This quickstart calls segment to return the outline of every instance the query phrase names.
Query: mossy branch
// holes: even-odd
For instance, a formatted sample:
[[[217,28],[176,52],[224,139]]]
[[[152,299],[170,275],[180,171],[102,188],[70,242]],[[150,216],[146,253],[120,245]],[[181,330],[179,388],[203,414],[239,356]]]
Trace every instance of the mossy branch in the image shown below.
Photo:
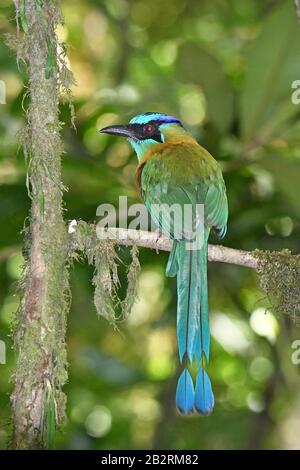
[[[172,246],[172,240],[162,234],[159,235],[155,232],[150,232],[146,231],[120,228],[112,228],[106,229],[102,228],[98,228],[93,224],[88,224],[83,221],[72,221],[69,226],[69,231],[72,235],[72,244],[73,248],[78,247],[79,239],[82,246],[82,237],[87,238],[92,246],[93,244],[93,237],[101,247],[101,241],[110,241],[110,243],[119,245],[144,247],[161,251],[170,251]],[[253,252],[225,247],[221,245],[213,245],[209,244],[208,249],[208,260],[214,262],[220,262],[239,265],[242,266],[257,269],[259,262],[258,251]]]
[[[248,251],[230,248],[223,246],[209,244],[208,249],[208,261],[232,264],[254,269],[258,274],[261,287],[274,309],[280,314],[287,314],[298,324],[300,317],[300,291],[299,287],[300,269],[300,255],[292,255],[288,249],[280,252],[273,252],[260,250]],[[83,240],[89,245],[90,249],[102,250],[103,244],[110,243],[110,244],[149,248],[157,250],[170,251],[173,241],[163,235],[158,235],[157,233],[137,230],[118,228],[102,229],[82,221],[72,221],[69,226],[70,242],[70,251],[82,250]]]
[[[18,50],[27,66],[29,78],[28,90],[29,106],[26,112],[26,126],[22,133],[22,143],[28,166],[27,188],[32,202],[29,218],[29,225],[26,230],[24,248],[25,257],[24,274],[21,284],[23,292],[19,310],[16,316],[16,325],[14,333],[14,342],[17,355],[17,362],[14,378],[14,389],[11,399],[13,415],[13,446],[17,449],[27,449],[44,448],[52,444],[55,430],[63,421],[65,413],[65,396],[61,390],[67,379],[67,368],[65,338],[66,328],[66,318],[69,302],[69,291],[67,261],[67,233],[63,218],[61,172],[61,153],[60,124],[58,114],[58,98],[60,87],[60,59],[57,50],[56,25],[61,22],[61,16],[55,1],[31,0],[20,0],[15,2],[18,22],[22,29],[20,33],[22,48]]]

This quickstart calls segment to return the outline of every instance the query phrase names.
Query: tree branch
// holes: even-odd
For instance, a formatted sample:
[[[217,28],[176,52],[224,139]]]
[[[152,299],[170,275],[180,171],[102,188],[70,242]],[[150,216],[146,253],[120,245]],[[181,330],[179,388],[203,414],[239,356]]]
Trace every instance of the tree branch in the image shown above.
[[[106,229],[97,227],[96,231],[99,239],[110,239],[116,241],[117,244],[127,246],[136,245],[157,250],[166,251],[170,251],[172,246],[172,240],[163,235],[158,236],[157,232],[151,232],[139,230],[116,228],[112,228]],[[208,259],[212,262],[220,262],[238,265],[251,268],[256,269],[258,265],[258,261],[253,252],[230,248],[219,245],[213,245],[209,244],[208,249]],[[75,233],[77,223],[76,221],[72,221],[69,226],[69,233]]]

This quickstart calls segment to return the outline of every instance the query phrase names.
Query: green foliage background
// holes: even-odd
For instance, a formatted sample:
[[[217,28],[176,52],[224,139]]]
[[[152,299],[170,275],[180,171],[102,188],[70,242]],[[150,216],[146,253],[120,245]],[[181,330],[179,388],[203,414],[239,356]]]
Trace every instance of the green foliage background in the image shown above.
[[[71,128],[68,105],[61,103],[61,120],[67,122],[62,131],[66,152],[63,161],[63,180],[68,189],[65,195],[66,217],[94,221],[98,204],[105,202],[117,204],[119,195],[127,195],[131,204],[140,200],[133,181],[136,161],[126,142],[96,133],[97,129],[114,122],[127,122],[135,113],[156,110],[179,116],[198,139],[221,162],[228,190],[230,216],[226,246],[247,249],[288,249],[300,253],[300,215],[299,192],[300,170],[300,107],[291,103],[292,82],[300,78],[300,29],[292,0],[201,0],[127,0],[63,0],[61,4],[66,23],[57,33],[67,46],[70,65],[78,84],[73,88],[77,131]],[[272,310],[259,288],[256,274],[248,269],[226,265],[209,264],[210,306],[213,337],[210,370],[215,389],[216,407],[212,417],[186,419],[177,415],[173,404],[178,361],[175,334],[176,293],[174,280],[164,278],[166,255],[143,249],[139,253],[142,266],[138,300],[128,321],[119,325],[121,332],[116,331],[103,319],[97,317],[93,303],[92,271],[85,262],[77,263],[71,277],[73,298],[68,331],[69,380],[66,390],[68,397],[68,424],[56,437],[56,447],[70,449],[127,449],[134,448],[191,449],[299,448],[300,421],[299,366],[292,363],[292,342],[300,337],[300,331],[289,319]],[[2,42],[0,46],[0,77],[7,85],[7,101],[0,108],[0,337],[6,343],[7,363],[0,366],[0,447],[6,448],[10,434],[10,377],[16,360],[11,347],[11,328],[18,302],[15,292],[22,265],[21,232],[29,207],[26,189],[26,169],[22,152],[18,150],[17,134],[24,124],[22,104],[26,74],[21,61],[18,70],[13,52]],[[0,32],[15,32],[13,4],[10,0],[2,0],[0,10]],[[120,295],[124,297],[126,284],[126,265],[130,260],[129,250],[121,248]]]

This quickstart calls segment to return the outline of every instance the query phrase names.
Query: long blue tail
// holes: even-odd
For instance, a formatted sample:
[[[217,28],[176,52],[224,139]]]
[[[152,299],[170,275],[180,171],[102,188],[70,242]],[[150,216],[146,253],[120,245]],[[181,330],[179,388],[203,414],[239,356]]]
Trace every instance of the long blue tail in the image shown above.
[[[195,250],[188,250],[186,241],[174,241],[166,272],[168,276],[177,276],[177,336],[180,361],[183,366],[183,370],[178,380],[176,395],[176,404],[179,411],[184,414],[190,414],[197,412],[203,415],[209,415],[212,411],[214,404],[214,398],[211,383],[208,375],[204,368],[205,362],[209,361],[210,335],[208,309],[207,270],[207,232],[202,248]],[[188,367],[195,360],[199,368],[197,373],[195,389]]]

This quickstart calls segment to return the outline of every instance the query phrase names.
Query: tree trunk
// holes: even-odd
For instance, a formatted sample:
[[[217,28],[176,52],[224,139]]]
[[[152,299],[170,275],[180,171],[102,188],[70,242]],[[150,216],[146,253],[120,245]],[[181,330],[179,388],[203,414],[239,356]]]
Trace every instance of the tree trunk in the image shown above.
[[[28,227],[24,243],[25,269],[22,284],[23,291],[21,303],[17,316],[17,323],[15,333],[15,348],[18,356],[16,370],[14,376],[14,389],[11,399],[13,411],[13,446],[17,449],[30,449],[51,447],[55,430],[64,417],[65,399],[62,388],[67,379],[65,338],[68,303],[68,273],[66,265],[67,234],[63,219],[62,203],[60,125],[58,115],[58,70],[55,25],[61,18],[53,1],[45,2],[38,0],[20,0],[17,4],[17,11],[24,34],[24,39],[29,76],[29,107],[26,113],[27,124],[22,136],[24,152],[28,163],[28,187],[32,202]]]

